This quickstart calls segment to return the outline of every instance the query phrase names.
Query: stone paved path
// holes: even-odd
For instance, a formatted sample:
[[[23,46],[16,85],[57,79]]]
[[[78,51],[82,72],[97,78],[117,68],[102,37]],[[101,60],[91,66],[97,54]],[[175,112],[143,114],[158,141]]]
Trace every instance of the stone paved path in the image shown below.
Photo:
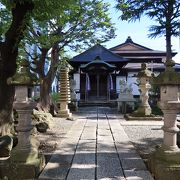
[[[40,173],[39,179],[58,180],[111,180],[109,179],[116,180],[116,179],[123,180],[153,180],[152,176],[147,170],[143,161],[140,157],[136,152],[133,145],[129,141],[128,137],[120,124],[120,119],[116,117],[116,115],[112,113],[110,108],[105,108],[98,107],[94,108],[89,108],[79,114],[78,118],[63,140],[58,146],[55,152],[52,156],[50,160],[41,174]]]

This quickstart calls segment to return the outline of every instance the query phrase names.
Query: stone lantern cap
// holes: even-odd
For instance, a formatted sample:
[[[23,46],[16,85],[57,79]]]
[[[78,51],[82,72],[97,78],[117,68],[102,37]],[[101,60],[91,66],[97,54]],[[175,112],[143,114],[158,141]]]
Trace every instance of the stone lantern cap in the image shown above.
[[[38,85],[39,83],[39,81],[36,75],[30,72],[29,68],[29,64],[27,60],[23,60],[20,64],[20,70],[15,73],[15,75],[7,79],[7,83],[13,85],[19,86],[26,85],[26,86],[29,85],[29,86],[32,85]]]
[[[142,63],[141,66],[141,71],[139,72],[138,73],[136,77],[141,78],[139,77],[144,77],[151,78],[152,74],[152,72],[151,71],[147,69],[147,67],[146,63]]]
[[[166,63],[166,67],[165,71],[161,73],[156,77],[153,78],[153,84],[158,85],[180,85],[180,73],[175,72],[175,69],[174,71],[173,65],[170,64],[170,65]]]

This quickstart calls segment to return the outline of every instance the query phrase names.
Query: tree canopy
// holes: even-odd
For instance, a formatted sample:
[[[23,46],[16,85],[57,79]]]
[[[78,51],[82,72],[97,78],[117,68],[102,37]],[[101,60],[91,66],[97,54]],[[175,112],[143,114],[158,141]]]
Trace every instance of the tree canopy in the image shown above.
[[[12,117],[12,113],[14,97],[15,90],[13,86],[7,84],[7,78],[8,78],[14,75],[16,71],[16,60],[18,53],[18,46],[23,37],[23,34],[27,26],[27,24],[34,6],[33,2],[31,0],[27,1],[17,0],[12,1],[2,0],[0,3],[1,12],[0,14],[2,19],[1,24],[3,27],[0,28],[1,37],[0,46],[0,130],[2,134],[8,134],[10,130],[9,126],[12,122],[13,118]],[[7,16],[4,17],[4,16],[7,11]],[[6,21],[3,21],[3,17]],[[8,23],[8,19],[11,21]]]
[[[97,42],[103,42],[108,40],[114,37],[114,29],[111,22],[107,12],[108,10],[108,5],[98,0],[79,0],[67,4],[67,5],[62,8],[62,4],[60,3],[54,2],[54,9],[52,6],[51,14],[47,13],[38,15],[38,13],[32,18],[31,22],[31,26],[29,29],[29,38],[27,36],[28,44],[36,44],[37,48],[39,46],[47,48],[51,48],[55,41],[61,46],[67,45],[75,50],[79,48],[85,48],[87,44],[88,46]]]
[[[179,0],[146,0],[148,1],[140,0],[117,0],[116,8],[121,11],[120,19],[124,20],[133,21],[140,20],[141,16],[145,15],[154,20],[155,20],[155,25],[152,25],[149,30],[150,32],[149,37],[154,37],[166,35],[167,55],[167,59],[171,59],[171,36],[178,36],[179,34],[180,22],[180,5]]]
[[[9,126],[12,124],[13,118],[12,113],[15,90],[14,86],[7,84],[7,79],[15,74],[17,65],[17,60],[19,45],[21,41],[24,37],[26,30],[30,22],[30,19],[38,14],[42,16],[45,14],[50,14],[53,12],[54,0],[9,0],[0,0],[0,19],[1,17],[0,28],[0,132],[3,136],[3,134],[8,134],[10,130]],[[72,0],[61,0],[62,7],[70,2]],[[47,11],[48,7],[50,7],[52,11]]]
[[[36,14],[37,15],[31,18],[31,22],[26,35],[23,43],[26,44],[26,50],[30,58],[29,58],[33,63],[35,65],[33,69],[39,76],[43,80],[44,84],[49,84],[50,87],[53,80],[57,69],[58,61],[62,59],[60,52],[69,49],[76,51],[80,49],[84,49],[98,42],[99,43],[104,42],[114,37],[115,37],[114,28],[112,24],[108,15],[108,4],[104,3],[99,0],[84,0],[72,1],[72,2],[67,4],[62,7],[62,5],[59,1],[58,3],[54,2],[54,9],[52,6],[52,13],[40,15]],[[47,102],[45,99],[43,100],[43,95],[45,91],[49,94],[50,88],[41,91],[41,98],[43,102]],[[45,64],[46,60],[49,60],[50,68],[45,73]],[[57,56],[57,51],[59,54],[59,59]]]
[[[28,44],[30,48],[38,49],[37,54],[30,50],[29,52],[35,64],[34,68],[44,76],[41,78],[48,79],[46,75],[51,75],[51,81],[57,66],[56,62],[59,60],[58,53],[60,50],[64,50],[64,47],[68,47],[74,50],[80,49],[99,42],[99,43],[104,42],[114,37],[114,29],[108,15],[108,5],[101,0],[63,0],[59,1],[49,0],[5,0],[0,0],[0,14],[1,20],[0,25],[0,52],[1,56],[0,63],[0,98],[1,102],[0,109],[0,120],[5,123],[11,120],[10,115],[12,111],[12,105],[14,97],[14,88],[6,83],[7,78],[11,76],[16,72],[17,60],[20,42],[22,42],[27,45]],[[43,63],[48,59],[50,60],[51,66],[47,74],[44,74]],[[3,92],[8,92],[6,97]],[[49,51],[51,56],[48,56]],[[1,112],[6,112],[5,115]]]

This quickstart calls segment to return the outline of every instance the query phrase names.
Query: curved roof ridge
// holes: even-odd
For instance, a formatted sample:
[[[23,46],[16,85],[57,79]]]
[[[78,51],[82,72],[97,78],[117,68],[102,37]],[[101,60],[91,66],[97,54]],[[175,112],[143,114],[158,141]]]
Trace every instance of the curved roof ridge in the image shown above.
[[[107,49],[103,46],[99,44],[96,44],[96,45],[92,47],[78,55],[73,57],[70,61],[87,62],[92,61],[94,60],[96,56],[100,56],[100,57],[103,61],[112,62],[121,62],[119,61],[123,62],[123,61],[125,62],[130,61],[128,59],[123,57],[119,55],[114,53],[111,51]]]
[[[147,47],[141,45],[134,42],[133,41],[130,36],[128,36],[125,42],[110,48],[109,50],[112,51],[110,50],[115,50],[120,47],[123,47],[124,45],[131,44],[139,47],[143,49],[152,51],[154,50]]]

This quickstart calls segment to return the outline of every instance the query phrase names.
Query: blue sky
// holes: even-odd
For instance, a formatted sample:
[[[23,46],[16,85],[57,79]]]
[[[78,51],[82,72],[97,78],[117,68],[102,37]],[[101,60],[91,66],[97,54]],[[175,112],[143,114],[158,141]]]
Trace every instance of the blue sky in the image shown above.
[[[104,0],[104,2],[112,3],[111,4],[110,10],[109,12],[112,19],[112,22],[115,23],[116,31],[116,38],[109,41],[102,45],[105,45],[105,47],[110,48],[119,44],[124,43],[127,37],[130,36],[134,42],[150,48],[156,50],[161,50],[165,51],[166,49],[165,37],[158,37],[154,39],[148,38],[148,30],[151,25],[154,25],[154,22],[148,18],[146,17],[144,17],[139,21],[129,23],[125,21],[122,21],[118,18],[120,14],[121,13],[114,8],[114,4],[115,4],[113,0]],[[176,37],[175,39],[173,36],[172,41],[172,50],[179,53],[173,58],[177,63],[180,63],[180,38]]]

